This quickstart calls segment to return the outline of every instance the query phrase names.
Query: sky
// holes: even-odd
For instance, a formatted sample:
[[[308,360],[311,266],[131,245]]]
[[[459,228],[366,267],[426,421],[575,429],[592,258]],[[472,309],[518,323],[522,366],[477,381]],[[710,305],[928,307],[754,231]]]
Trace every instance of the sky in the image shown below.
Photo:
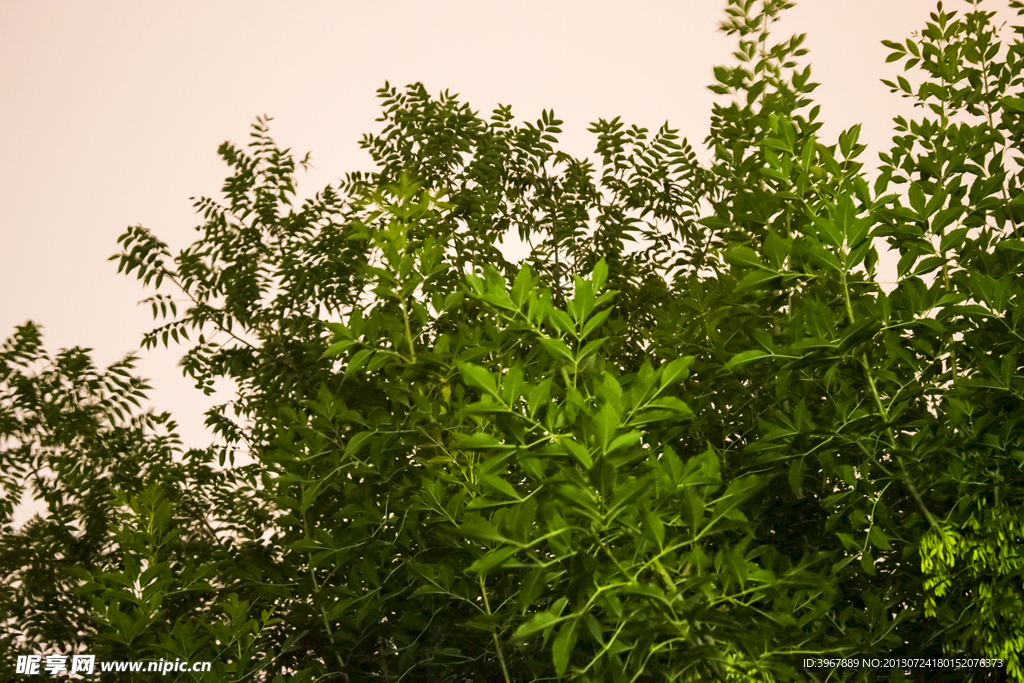
[[[104,367],[132,351],[142,355],[136,371],[151,381],[151,406],[173,413],[187,448],[207,445],[202,413],[219,399],[201,395],[176,367],[183,348],[138,351],[143,333],[155,326],[149,308],[136,304],[154,292],[116,271],[117,238],[130,224],[147,226],[176,252],[198,237],[191,196],[217,196],[227,171],[215,151],[225,139],[244,144],[256,115],[270,114],[272,137],[301,155],[310,150],[314,170],[299,175],[299,195],[308,197],[349,170],[373,170],[369,155],[357,145],[362,134],[379,130],[376,90],[387,81],[400,87],[421,80],[432,94],[448,89],[486,117],[497,104],[510,104],[518,119],[535,121],[546,107],[564,121],[561,148],[580,157],[593,151],[595,139],[585,128],[599,118],[614,118],[654,129],[668,120],[702,155],[714,95],[708,91],[714,65],[733,63],[734,40],[718,31],[724,0],[610,2],[606,0],[300,2],[253,0],[151,2],[0,0],[0,334],[4,340],[29,319],[41,325],[47,350],[78,346],[93,348],[93,361]],[[893,115],[913,113],[908,105],[879,81],[903,70],[886,62],[882,39],[902,40],[924,25],[934,0],[805,0],[785,13],[772,35],[779,39],[804,32],[824,126],[819,137],[832,144],[840,131],[860,122],[869,164],[890,147]],[[987,0],[983,5],[1012,19],[1006,0]],[[967,3],[947,0],[946,9],[967,9]]]

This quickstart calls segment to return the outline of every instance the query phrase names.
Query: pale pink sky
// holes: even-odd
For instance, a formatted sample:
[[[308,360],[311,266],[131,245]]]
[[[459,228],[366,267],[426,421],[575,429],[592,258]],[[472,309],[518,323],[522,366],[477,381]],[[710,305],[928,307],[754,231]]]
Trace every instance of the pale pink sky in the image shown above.
[[[486,117],[497,103],[510,104],[519,119],[536,120],[549,107],[565,122],[562,148],[579,156],[593,151],[593,137],[585,129],[595,119],[615,117],[653,129],[668,119],[699,151],[708,129],[713,65],[730,63],[734,42],[716,30],[725,3],[718,0],[659,2],[454,1],[326,2],[149,2],[0,0],[0,334],[4,339],[29,318],[42,326],[48,350],[77,345],[95,348],[94,361],[104,366],[138,348],[143,333],[154,325],[148,308],[135,305],[153,292],[120,274],[106,258],[117,250],[116,237],[130,224],[146,225],[178,251],[197,236],[190,195],[217,195],[227,171],[215,155],[218,144],[228,139],[244,144],[256,115],[273,115],[271,135],[300,154],[310,150],[316,170],[300,176],[300,194],[310,195],[348,170],[370,169],[370,158],[357,147],[361,134],[375,130],[379,110],[374,93],[386,79],[397,86],[421,80],[433,94],[448,88]],[[840,130],[861,122],[871,164],[889,145],[892,115],[910,110],[878,80],[898,73],[880,39],[902,39],[925,24],[932,0],[805,0],[787,13],[775,36],[805,32],[825,126],[821,136],[832,143]],[[174,413],[187,446],[205,446],[202,412],[216,401],[196,391],[175,366],[183,351],[174,347],[145,353],[138,372],[151,379],[153,405]],[[989,2],[984,5],[1011,17],[1005,1]],[[964,9],[968,4],[949,0],[946,9]]]

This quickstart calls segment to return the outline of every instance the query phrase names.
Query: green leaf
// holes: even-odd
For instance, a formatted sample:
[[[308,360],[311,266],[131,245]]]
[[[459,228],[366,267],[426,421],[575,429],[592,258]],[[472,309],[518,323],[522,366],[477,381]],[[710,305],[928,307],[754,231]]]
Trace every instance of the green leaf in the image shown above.
[[[561,438],[558,443],[564,447],[585,469],[589,470],[593,465],[593,460],[589,451],[583,444],[581,444],[572,437]]]
[[[324,322],[324,325],[332,332],[335,339],[340,338],[351,338],[352,336],[351,330],[344,324],[333,322]]]
[[[535,614],[528,620],[517,628],[513,635],[513,640],[522,641],[540,631],[546,630],[565,619],[565,617],[559,616],[561,610],[556,611],[547,610]]]
[[[665,536],[665,526],[661,518],[649,509],[645,509],[643,513],[643,528],[645,536],[656,544],[659,549],[663,549]]]
[[[604,309],[591,316],[584,325],[579,339],[584,339],[590,334],[604,324],[611,313],[613,309]]]
[[[804,478],[805,466],[804,458],[801,457],[793,459],[790,465],[788,476],[788,480],[790,487],[794,494],[800,495]]]
[[[999,249],[1019,253],[1024,252],[1024,241],[1017,239],[1003,239],[996,243],[996,248]]]
[[[600,292],[607,280],[608,274],[608,265],[604,258],[601,258],[595,265],[591,277],[595,293],[596,292]]]
[[[634,502],[636,498],[644,492],[651,486],[652,482],[648,477],[632,477],[624,481],[619,481],[616,485],[613,493],[609,502],[610,512],[613,512]]]
[[[319,496],[321,490],[320,486],[315,484],[303,488],[300,507],[300,512],[305,513],[315,502]]]
[[[541,566],[535,566],[528,573],[520,586],[519,593],[516,600],[516,609],[521,615],[525,615],[527,611],[533,604],[545,588],[545,575],[547,570]]]
[[[887,534],[877,525],[873,525],[870,530],[869,535],[869,542],[880,550],[887,551],[891,550],[891,546]]]
[[[874,560],[870,552],[866,551],[862,554],[860,562],[862,568],[868,575],[875,576],[876,570]]]
[[[330,345],[321,356],[321,359],[338,356],[346,350],[357,343],[355,340],[341,340]]]
[[[349,376],[358,371],[364,366],[375,353],[374,349],[362,349],[353,355],[346,367],[346,376]]]
[[[522,393],[523,385],[523,369],[521,363],[517,362],[508,370],[502,379],[502,385],[501,396],[504,403],[511,406],[519,399]]]
[[[715,505],[713,512],[714,517],[726,516],[750,497],[762,486],[763,482],[759,475],[749,474],[734,480],[729,484],[725,492]]]
[[[786,141],[780,139],[768,137],[762,140],[762,145],[769,148],[787,152],[792,152],[792,149]]]
[[[480,366],[467,362],[459,363],[459,370],[464,382],[468,385],[478,388],[495,397],[500,399],[494,378],[488,370]]]
[[[572,337],[576,337],[576,325],[571,316],[564,311],[556,308],[551,308],[548,314],[548,320],[554,325],[556,329],[564,335]]]
[[[936,214],[931,223],[931,227],[934,232],[940,232],[960,217],[964,212],[964,207],[955,205],[939,210]],[[968,228],[960,228],[962,229],[953,231],[950,235],[957,233],[967,236]],[[940,250],[944,250],[948,247],[940,247]],[[946,239],[948,235],[943,239],[947,244]],[[952,239],[963,239],[961,238],[949,238]],[[959,232],[963,229],[963,233]]]
[[[535,417],[542,406],[548,405],[554,380],[549,376],[536,385],[528,388],[527,392],[529,415]]]
[[[667,387],[673,385],[679,380],[688,376],[689,371],[695,360],[695,356],[685,356],[671,361],[659,369],[660,377],[660,382],[659,391],[663,390]]]
[[[812,214],[812,223],[818,229],[813,233],[820,241],[833,247],[838,248],[843,244],[843,227],[837,223],[838,217],[822,217]]]
[[[515,278],[511,292],[511,298],[517,308],[522,308],[527,300],[528,295],[532,288],[532,273],[528,266],[523,266],[518,272]]]
[[[595,299],[593,288],[593,283],[584,279],[577,275],[575,279],[574,297],[568,302],[568,307],[572,318],[577,325],[588,319],[594,309]]]
[[[471,538],[483,541],[496,542],[502,544],[510,544],[518,547],[517,543],[503,535],[488,521],[476,514],[468,514],[462,524],[458,526],[458,531],[465,536]]]
[[[634,424],[646,424],[651,422],[664,420],[671,421],[677,421],[690,420],[694,418],[694,413],[684,401],[674,396],[668,396],[653,400],[647,405],[645,411],[637,418],[633,419]]]
[[[480,478],[481,484],[495,492],[499,493],[503,496],[514,500],[521,501],[522,499],[514,488],[504,479],[498,476],[490,475],[485,475]]]
[[[544,337],[540,339],[542,345],[553,358],[566,360],[570,363],[574,363],[575,359],[571,351],[565,343],[559,339]]]
[[[597,508],[593,495],[590,490],[586,489],[579,485],[574,483],[566,483],[555,486],[556,493],[574,506],[574,511],[581,513],[592,520],[597,521],[601,516]]]
[[[839,538],[843,545],[847,550],[854,550],[859,547],[856,541],[851,534],[843,532],[836,532],[836,536]]]
[[[926,199],[921,186],[915,182],[911,184],[908,192],[911,205],[916,213],[922,218],[926,218]]]
[[[844,266],[833,253],[816,244],[810,244],[807,248],[807,254],[811,261],[827,271],[838,272],[843,270]]]
[[[344,452],[346,458],[354,458],[364,445],[368,441],[377,436],[376,432],[370,431],[362,431],[353,435],[346,443]]]
[[[508,448],[514,448],[513,446],[505,444],[498,440],[494,435],[484,432],[476,432],[459,438],[455,446],[462,450],[478,450]]]
[[[724,257],[728,264],[739,267],[765,268],[757,254],[753,249],[745,246],[737,246],[729,249],[725,252]]]
[[[742,292],[746,292],[750,290],[767,289],[775,289],[780,277],[778,273],[766,271],[755,271],[749,273],[742,278],[737,285],[737,291]]]
[[[337,622],[345,613],[349,611],[355,600],[354,598],[345,598],[337,601],[333,607],[329,611],[327,618],[328,622]]]
[[[619,426],[619,418],[614,409],[611,405],[606,403],[593,417],[593,423],[596,437],[602,452],[607,452],[609,444]]]
[[[639,430],[634,430],[620,435],[614,438],[607,448],[607,453],[612,453],[621,448],[629,448],[640,442],[642,435]]]
[[[721,483],[720,466],[717,454],[713,447],[709,444],[707,449],[699,455],[690,457],[685,463],[681,483],[693,485],[716,484]]]
[[[505,547],[488,552],[473,562],[467,569],[468,572],[474,574],[485,574],[504,563],[518,552],[519,547]]]
[[[770,230],[765,238],[764,251],[770,262],[771,268],[776,271],[782,271],[786,258],[788,257],[791,245],[791,240],[782,239],[774,230]]]
[[[582,363],[589,357],[596,354],[607,340],[607,337],[601,337],[590,341],[580,350],[576,357],[576,363]]]
[[[557,675],[560,676],[564,675],[568,667],[571,655],[577,639],[577,619],[572,619],[561,626],[553,642],[552,649],[553,664]]]
[[[1024,114],[1024,99],[1013,96],[1007,96],[1000,99],[1000,103],[1003,109],[1008,113],[1018,115]]]
[[[732,370],[740,366],[753,361],[773,356],[773,354],[759,349],[753,349],[736,354],[724,365],[724,370]]]

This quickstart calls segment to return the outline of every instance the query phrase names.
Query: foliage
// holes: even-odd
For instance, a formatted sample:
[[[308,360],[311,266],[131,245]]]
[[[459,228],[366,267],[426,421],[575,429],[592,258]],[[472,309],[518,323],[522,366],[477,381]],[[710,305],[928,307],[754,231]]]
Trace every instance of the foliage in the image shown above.
[[[802,35],[772,43],[771,30],[787,2],[730,0],[722,30],[738,39],[737,65],[717,67],[707,167],[667,124],[655,133],[616,120],[595,122],[596,160],[577,160],[555,148],[562,123],[550,112],[519,126],[503,105],[486,121],[447,92],[433,99],[422,85],[381,89],[383,131],[362,140],[378,166],[294,206],[296,161],[270,139],[267,118],[257,120],[249,147],[220,146],[231,172],[221,201],[199,198],[202,238],[176,256],[146,228],[132,227],[122,236],[119,269],[185,296],[187,311],[162,290],[148,300],[166,323],[145,337],[144,347],[189,342],[182,368],[208,393],[218,377],[236,381],[236,399],[208,413],[222,444],[176,457],[174,437],[151,433],[166,417],[123,417],[124,401],[143,387],[96,373],[78,350],[60,356],[56,367],[33,377],[20,369],[44,359],[33,327],[22,327],[4,350],[4,426],[5,502],[31,472],[50,518],[3,532],[5,579],[4,604],[26,615],[6,639],[140,658],[212,659],[214,680],[881,680],[1023,680],[1024,580],[1021,563],[1024,390],[1021,380],[1022,171],[1014,160],[1024,141],[1021,41],[1004,44],[990,12],[975,3],[962,15],[939,6],[920,35],[887,45],[905,73],[885,83],[926,112],[919,120],[896,119],[898,135],[877,172],[865,169],[857,125],[824,144]],[[805,657],[937,657],[960,654],[998,658],[999,670],[807,668]],[[44,551],[73,540],[89,550],[67,556],[38,583],[26,580]],[[880,281],[878,250],[884,243],[899,256],[896,282]],[[530,248],[523,263],[512,263],[497,245],[514,234]],[[72,396],[83,416],[64,422],[47,395]],[[43,617],[47,599],[75,607]],[[56,485],[39,478],[43,464],[56,474]]]

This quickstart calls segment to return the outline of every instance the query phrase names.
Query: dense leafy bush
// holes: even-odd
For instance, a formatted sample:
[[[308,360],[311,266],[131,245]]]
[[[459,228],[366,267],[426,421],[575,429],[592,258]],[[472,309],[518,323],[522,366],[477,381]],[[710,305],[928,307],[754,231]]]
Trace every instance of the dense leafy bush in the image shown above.
[[[176,256],[145,227],[128,229],[118,267],[157,287],[152,310],[168,320],[143,345],[188,344],[182,367],[207,392],[219,376],[236,380],[237,396],[207,416],[222,444],[176,458],[173,434],[152,433],[167,417],[123,415],[141,388],[120,365],[98,374],[76,350],[39,374],[27,369],[43,357],[34,327],[22,327],[3,350],[4,519],[27,478],[49,512],[19,531],[3,527],[4,647],[30,644],[115,658],[213,660],[212,680],[674,680],[1024,680],[1024,580],[1022,570],[1024,427],[1022,241],[1022,42],[1003,43],[991,13],[974,4],[964,14],[938,7],[920,36],[887,44],[905,72],[887,84],[922,107],[922,119],[904,120],[877,173],[864,167],[858,125],[823,143],[801,36],[773,43],[768,32],[784,1],[729,0],[724,30],[738,39],[737,65],[717,68],[707,167],[668,125],[656,132],[598,120],[595,160],[575,159],[555,148],[561,122],[548,111],[535,123],[516,124],[507,106],[484,119],[446,93],[432,98],[422,85],[381,89],[383,131],[363,139],[379,170],[352,175],[295,207],[295,157],[275,145],[262,118],[247,150],[225,143],[219,151],[232,170],[220,200],[199,198],[202,238]],[[958,654],[997,658],[999,669],[807,667],[805,658],[934,657]],[[531,248],[523,263],[511,263],[498,245],[513,233]],[[879,248],[898,256],[897,281],[879,281]]]

